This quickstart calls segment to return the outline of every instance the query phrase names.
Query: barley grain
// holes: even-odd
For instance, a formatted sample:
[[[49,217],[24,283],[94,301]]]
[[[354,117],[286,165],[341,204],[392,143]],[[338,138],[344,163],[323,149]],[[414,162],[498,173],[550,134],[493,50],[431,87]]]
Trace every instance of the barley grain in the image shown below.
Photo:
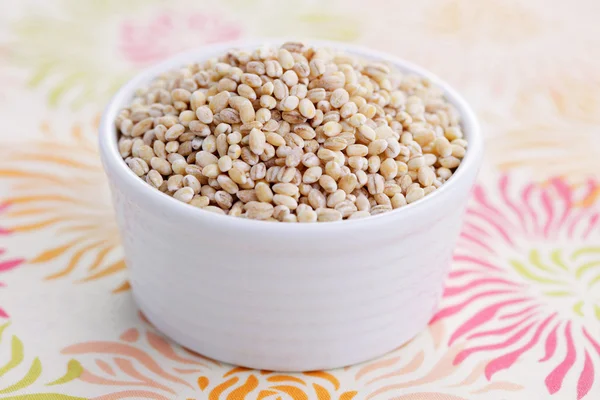
[[[417,201],[443,185],[460,165],[468,150],[457,112],[447,102],[440,91],[424,79],[411,75],[400,76],[385,64],[365,61],[345,54],[334,54],[290,41],[277,49],[265,46],[253,51],[234,50],[221,57],[166,73],[146,88],[138,90],[130,106],[121,111],[115,121],[119,134],[118,149],[129,168],[151,186],[179,200],[213,212],[246,218],[287,222],[331,221],[360,218],[390,211]]]

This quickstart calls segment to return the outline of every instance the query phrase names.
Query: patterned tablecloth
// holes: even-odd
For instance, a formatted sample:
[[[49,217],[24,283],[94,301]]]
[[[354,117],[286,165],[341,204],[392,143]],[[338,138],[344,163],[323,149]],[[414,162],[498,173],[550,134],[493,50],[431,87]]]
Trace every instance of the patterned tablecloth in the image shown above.
[[[0,399],[343,399],[457,400],[462,399],[600,399],[600,111],[600,4],[595,0],[556,1],[538,0],[333,1],[77,0],[0,0]],[[111,93],[140,68],[187,48],[230,39],[278,35],[351,41],[396,54],[426,66],[462,90],[481,118],[487,142],[485,166],[473,195],[442,304],[429,329],[398,350],[370,362],[338,370],[288,374],[238,368],[201,357],[166,340],[140,315],[132,299],[104,177],[97,155],[96,134],[98,116]]]

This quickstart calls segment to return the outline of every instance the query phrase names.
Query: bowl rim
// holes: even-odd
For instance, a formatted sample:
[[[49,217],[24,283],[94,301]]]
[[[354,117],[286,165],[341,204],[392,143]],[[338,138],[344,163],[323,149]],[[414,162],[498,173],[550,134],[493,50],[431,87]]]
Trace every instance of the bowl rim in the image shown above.
[[[132,98],[135,90],[162,73],[171,69],[219,55],[232,48],[247,49],[266,45],[273,46],[280,45],[289,40],[277,39],[252,39],[225,42],[201,47],[177,54],[140,72],[123,85],[111,99],[103,112],[100,123],[98,136],[100,154],[105,171],[113,173],[132,190],[143,196],[154,206],[185,219],[192,219],[205,224],[218,224],[224,227],[257,231],[271,230],[285,232],[312,231],[316,228],[320,231],[338,231],[346,229],[366,229],[381,225],[386,219],[397,222],[400,217],[408,218],[442,202],[447,195],[469,179],[469,172],[476,174],[480,167],[483,156],[483,139],[478,120],[473,110],[463,97],[450,85],[434,74],[424,68],[390,54],[362,46],[342,42],[319,40],[303,40],[307,45],[331,48],[347,52],[364,58],[389,62],[401,71],[415,74],[426,78],[442,90],[447,100],[456,107],[461,117],[461,125],[470,146],[454,175],[437,190],[420,200],[389,212],[364,218],[323,223],[269,223],[265,221],[234,217],[206,211],[179,201],[153,188],[129,169],[119,153],[117,141],[118,134],[114,122],[119,112]]]

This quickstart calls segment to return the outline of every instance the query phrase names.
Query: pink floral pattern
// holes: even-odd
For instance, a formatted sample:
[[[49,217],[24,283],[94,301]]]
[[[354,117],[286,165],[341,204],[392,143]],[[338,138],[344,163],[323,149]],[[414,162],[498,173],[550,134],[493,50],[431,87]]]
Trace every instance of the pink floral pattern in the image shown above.
[[[191,14],[181,13],[177,14],[169,13],[164,13],[146,20],[128,20],[123,22],[120,29],[118,46],[125,60],[137,66],[142,66],[163,60],[174,54],[199,45],[231,40],[239,38],[242,32],[240,25],[216,14],[200,12],[195,12]]]
[[[125,398],[148,398],[160,400],[167,400],[176,395],[192,397],[197,391],[197,376],[222,365],[217,362],[188,351],[169,341],[144,324],[126,329],[117,340],[97,340],[73,344],[62,350],[63,354],[77,357],[82,362],[84,369],[79,379],[87,384],[104,386],[110,394],[94,397],[95,400],[113,400]]]
[[[7,272],[16,268],[22,264],[24,260],[20,258],[13,258],[5,256],[6,250],[0,246],[0,274]],[[7,236],[11,233],[10,230],[0,227],[0,241],[3,236]],[[0,304],[0,319],[9,317],[8,313],[3,309],[2,304]],[[0,216],[8,209],[9,205],[6,203],[4,204],[0,204]],[[0,281],[0,288],[4,286],[4,282]]]
[[[595,377],[600,369],[600,347],[597,337],[600,327],[600,244],[600,206],[592,204],[582,207],[578,200],[584,198],[599,185],[593,181],[579,191],[571,189],[563,179],[552,179],[546,184],[529,184],[518,186],[510,176],[502,176],[493,190],[476,187],[454,259],[455,263],[445,293],[445,303],[434,320],[458,320],[458,327],[449,338],[449,345],[466,340],[465,348],[454,357],[454,363],[458,364],[477,355],[492,358],[485,368],[486,377],[490,379],[496,374],[511,367],[519,360],[538,361],[545,374],[545,385],[549,394],[577,392],[577,399],[585,398],[595,384]],[[564,387],[567,375],[577,376],[576,387]]]

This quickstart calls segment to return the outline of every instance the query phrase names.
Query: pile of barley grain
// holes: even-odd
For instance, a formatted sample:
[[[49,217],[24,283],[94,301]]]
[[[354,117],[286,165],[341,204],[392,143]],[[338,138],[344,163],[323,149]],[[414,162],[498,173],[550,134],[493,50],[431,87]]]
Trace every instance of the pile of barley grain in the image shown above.
[[[404,76],[387,65],[357,58],[351,55],[289,42],[279,48],[263,47],[250,51],[233,50],[218,59],[212,59],[163,74],[137,93],[130,106],[121,111],[116,121],[120,136],[118,142],[120,153],[131,170],[153,187],[181,201],[212,212],[254,219],[290,222],[334,221],[380,214],[419,200],[443,184],[460,164],[467,146],[462,133],[457,112],[444,98],[440,90],[418,76]]]

